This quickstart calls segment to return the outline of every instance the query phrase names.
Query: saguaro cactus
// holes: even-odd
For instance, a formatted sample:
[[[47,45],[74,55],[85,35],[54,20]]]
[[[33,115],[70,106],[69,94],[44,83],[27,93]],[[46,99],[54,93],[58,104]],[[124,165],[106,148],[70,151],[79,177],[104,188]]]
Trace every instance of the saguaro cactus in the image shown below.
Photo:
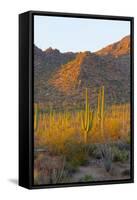
[[[98,117],[100,126],[101,134],[102,138],[104,135],[104,86],[103,86],[99,89],[98,100],[97,115]]]
[[[35,106],[34,120],[34,130],[37,131],[39,119],[39,108],[37,103]]]
[[[86,87],[86,91],[85,106],[85,111],[82,112],[82,117],[81,119],[82,123],[81,121],[82,127],[82,129],[84,133],[84,143],[87,143],[88,135],[88,134],[91,129],[93,124],[92,125],[93,121],[93,113],[90,109],[90,107],[88,99],[88,91]]]

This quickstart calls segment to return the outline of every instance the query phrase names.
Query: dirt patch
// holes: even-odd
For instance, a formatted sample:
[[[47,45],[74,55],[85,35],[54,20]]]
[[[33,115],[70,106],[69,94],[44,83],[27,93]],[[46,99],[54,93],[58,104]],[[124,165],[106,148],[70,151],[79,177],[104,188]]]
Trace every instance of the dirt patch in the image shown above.
[[[72,182],[79,182],[83,177],[87,176],[91,176],[93,181],[97,181],[114,180],[126,179],[130,178],[130,167],[129,163],[122,163],[116,162],[118,163],[113,163],[110,172],[106,172],[106,171],[102,163],[101,162],[96,164],[93,164],[93,160],[88,166],[83,166],[79,167],[79,168],[78,172],[74,173],[72,178]]]

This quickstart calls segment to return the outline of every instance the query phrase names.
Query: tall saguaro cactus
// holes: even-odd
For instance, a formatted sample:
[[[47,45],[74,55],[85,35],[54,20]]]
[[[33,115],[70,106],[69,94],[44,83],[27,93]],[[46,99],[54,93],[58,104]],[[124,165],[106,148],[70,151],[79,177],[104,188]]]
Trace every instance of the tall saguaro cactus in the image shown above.
[[[39,118],[39,111],[38,104],[35,105],[35,109],[34,122],[34,130],[37,131]]]
[[[102,86],[99,90],[98,99],[98,103],[97,114],[99,121],[101,133],[102,138],[104,135],[104,86]]]
[[[84,143],[87,143],[88,138],[88,134],[91,129],[92,129],[93,117],[93,113],[90,109],[90,107],[88,99],[88,91],[86,87],[86,91],[85,106],[85,111],[83,111],[81,120],[82,122],[81,121],[82,127],[82,129],[84,133]]]

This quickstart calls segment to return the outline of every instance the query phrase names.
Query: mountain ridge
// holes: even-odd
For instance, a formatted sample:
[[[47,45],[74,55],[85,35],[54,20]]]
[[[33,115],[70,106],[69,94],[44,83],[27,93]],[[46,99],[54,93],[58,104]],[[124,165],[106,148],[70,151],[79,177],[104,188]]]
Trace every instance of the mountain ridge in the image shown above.
[[[107,55],[109,54],[114,56],[118,56],[126,54],[128,54],[130,50],[130,36],[128,36],[130,35],[126,36],[119,41],[109,45],[103,48],[96,52],[96,54],[101,55]]]
[[[55,105],[61,106],[65,102],[66,105],[76,104],[80,105],[83,101],[83,92],[86,87],[90,89],[93,93],[93,98],[89,101],[93,102],[96,97],[95,92],[101,85],[105,85],[106,101],[112,103],[114,102],[119,103],[126,102],[130,100],[130,84],[126,84],[130,82],[130,36],[126,36],[118,42],[111,44],[104,48],[98,51],[93,53],[89,51],[81,52],[76,53],[70,52],[61,53],[58,49],[52,49],[51,47],[43,51],[38,48],[34,45],[34,102],[46,102],[47,104],[51,103]]]

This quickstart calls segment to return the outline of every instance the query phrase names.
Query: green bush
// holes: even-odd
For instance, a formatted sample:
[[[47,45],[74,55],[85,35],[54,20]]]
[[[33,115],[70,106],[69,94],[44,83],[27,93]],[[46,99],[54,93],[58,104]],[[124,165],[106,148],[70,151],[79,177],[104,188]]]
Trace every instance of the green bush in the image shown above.
[[[71,164],[73,163],[67,162],[66,163],[65,170],[69,175],[70,176],[74,174],[74,173],[78,171],[78,166]]]
[[[96,158],[96,153],[98,152],[97,145],[93,144],[90,144],[86,146],[86,149],[89,156],[94,157],[95,156]]]
[[[84,177],[80,178],[79,182],[80,181],[81,182],[88,182],[93,181],[93,177],[90,175],[85,175]]]
[[[65,144],[65,148],[64,152],[67,162],[68,164],[69,162],[69,168],[76,168],[80,166],[85,165],[88,163],[88,152],[85,145],[81,143],[72,142],[72,141],[70,142]]]
[[[69,161],[70,164],[75,167],[85,165],[88,163],[88,159],[87,155],[83,152],[79,152],[81,153],[74,154],[70,160]]]
[[[114,147],[113,148],[113,161],[116,162],[120,161],[123,162],[129,159],[129,152],[126,150],[119,150],[118,148]]]

